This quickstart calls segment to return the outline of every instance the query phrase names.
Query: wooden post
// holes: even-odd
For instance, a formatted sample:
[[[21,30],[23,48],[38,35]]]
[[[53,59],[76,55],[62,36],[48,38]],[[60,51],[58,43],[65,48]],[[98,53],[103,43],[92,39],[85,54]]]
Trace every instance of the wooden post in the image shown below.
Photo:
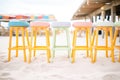
[[[111,21],[115,22],[116,11],[115,6],[112,6],[111,9]]]

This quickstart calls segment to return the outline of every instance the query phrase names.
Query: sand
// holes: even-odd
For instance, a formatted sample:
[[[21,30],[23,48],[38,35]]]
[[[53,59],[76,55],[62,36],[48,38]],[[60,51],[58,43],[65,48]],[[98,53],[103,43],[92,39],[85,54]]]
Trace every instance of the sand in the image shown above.
[[[93,64],[90,59],[86,57],[86,52],[84,51],[77,51],[76,57],[76,61],[73,65],[70,61],[67,56],[67,51],[56,51],[56,55],[52,63],[47,63],[46,56],[46,52],[44,51],[37,51],[37,56],[34,58],[33,58],[31,63],[29,64],[24,62],[23,59],[23,51],[21,51],[19,52],[19,56],[17,59],[15,56],[15,51],[12,51],[12,60],[9,62],[7,62],[8,44],[9,37],[0,37],[0,80],[120,80],[120,63],[116,60],[118,60],[118,52],[119,51],[115,50],[115,63],[112,63],[110,57],[108,58],[105,57],[105,52],[103,51],[99,51],[98,54],[97,58],[97,62]],[[79,42],[84,43],[84,39],[80,39],[82,40],[77,42],[77,43]],[[103,40],[101,36],[98,37],[100,38],[98,39]],[[102,40],[99,44],[104,44]],[[13,41],[15,41],[15,38],[13,38]],[[65,42],[63,41],[59,42],[61,43]],[[44,38],[42,38],[43,40],[44,42]],[[117,43],[118,45],[118,41],[117,39]],[[109,54],[110,56],[110,51]],[[39,39],[41,39],[40,37]],[[51,40],[52,42],[52,39]],[[28,54],[28,51],[27,52]]]

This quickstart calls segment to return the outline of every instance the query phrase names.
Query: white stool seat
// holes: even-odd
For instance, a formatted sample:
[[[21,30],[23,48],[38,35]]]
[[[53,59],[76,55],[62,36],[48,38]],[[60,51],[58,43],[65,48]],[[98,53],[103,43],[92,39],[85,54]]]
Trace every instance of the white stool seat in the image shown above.
[[[69,22],[54,22],[50,25],[53,27],[70,27],[71,25],[71,23]]]

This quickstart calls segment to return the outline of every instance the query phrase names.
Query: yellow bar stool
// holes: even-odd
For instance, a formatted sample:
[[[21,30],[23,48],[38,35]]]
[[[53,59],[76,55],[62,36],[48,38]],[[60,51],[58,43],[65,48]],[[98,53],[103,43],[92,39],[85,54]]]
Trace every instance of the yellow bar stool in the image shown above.
[[[105,21],[99,21],[101,22],[97,22],[93,25],[97,26],[93,28],[95,28],[93,35],[94,33],[94,40],[95,38],[94,42],[95,42],[92,48],[94,49],[94,53],[92,53],[92,61],[93,63],[96,62],[97,52],[97,50],[105,50],[106,52],[106,56],[108,59],[108,50],[111,50],[111,54],[112,62],[114,62],[114,58],[113,47],[112,48],[113,44],[112,42],[113,40],[112,36],[113,37],[112,33],[113,35],[112,30],[113,26],[114,26],[113,22]],[[99,30],[103,30],[105,34],[104,33],[105,37],[105,45],[100,45],[98,44],[99,38],[98,40],[99,35],[98,37],[98,32]],[[109,34],[110,36],[110,41],[111,45],[109,47],[108,38],[108,33],[111,33]]]
[[[10,29],[9,27],[10,31],[9,29],[9,42],[8,55],[8,61],[12,60],[11,59],[11,50],[16,50],[16,57],[18,57],[18,50],[23,50],[24,52],[24,61],[25,63],[27,59],[26,58],[26,49],[28,48],[29,44],[28,33],[27,28],[29,25],[29,23],[25,21],[15,20],[14,21],[10,21],[9,24]],[[14,31],[15,33],[16,41],[16,45],[14,46],[12,46],[12,37]],[[19,45],[19,42],[21,42],[21,40],[19,40],[19,35],[21,32],[22,40],[22,45]],[[27,39],[28,46],[25,45],[25,35]]]
[[[92,23],[90,22],[74,22],[73,25],[74,29],[75,28],[73,36],[73,40],[72,49],[72,55],[71,53],[72,63],[76,62],[75,61],[75,51],[78,50],[86,50],[87,52],[87,58],[89,55],[89,50],[91,50],[90,41],[90,32],[92,25]],[[79,32],[80,31],[85,31],[86,33],[86,45],[80,46],[82,45],[76,45],[77,37],[77,32]]]
[[[115,31],[114,35],[113,44],[114,48],[119,50],[119,57],[118,61],[120,62],[120,44],[116,44],[116,40],[120,30],[120,21],[116,22],[115,23]],[[119,36],[120,38],[120,35]],[[114,50],[113,51],[114,53]]]
[[[34,56],[36,56],[36,50],[47,50],[47,60],[49,64],[50,62],[51,55],[50,50],[50,40],[49,39],[50,35],[49,30],[50,24],[47,22],[34,21],[30,23],[31,29],[32,29],[31,34],[31,45],[30,43],[31,47],[30,50],[34,50]],[[40,31],[44,31],[45,33],[46,41],[46,45],[45,46],[39,45],[37,45],[37,35],[39,32]],[[28,63],[32,62],[31,61],[32,54],[30,51]],[[34,45],[32,47],[32,43],[34,42]],[[33,40],[34,37],[34,41]]]

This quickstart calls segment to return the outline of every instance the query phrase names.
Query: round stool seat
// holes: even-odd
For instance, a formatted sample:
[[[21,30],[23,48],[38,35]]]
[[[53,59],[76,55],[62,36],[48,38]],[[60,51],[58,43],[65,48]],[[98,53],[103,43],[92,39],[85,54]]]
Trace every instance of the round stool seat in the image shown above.
[[[120,21],[114,23],[115,27],[120,27]]]
[[[30,26],[33,27],[49,27],[51,25],[47,22],[44,22],[34,21],[30,23]]]
[[[103,27],[110,27],[114,26],[114,23],[113,22],[105,21],[100,21],[93,24],[95,25],[93,26],[100,27],[98,26]]]
[[[92,27],[92,22],[74,22],[73,25],[73,27],[79,28],[80,27]]]
[[[2,19],[4,17],[0,15],[0,19]]]
[[[10,26],[8,27],[29,27],[29,23],[27,21],[17,20],[13,20],[11,21],[10,21],[8,25]]]
[[[55,28],[58,27],[58,28],[61,27],[70,27],[71,25],[71,23],[69,22],[54,22],[50,25],[54,28],[55,26]]]

